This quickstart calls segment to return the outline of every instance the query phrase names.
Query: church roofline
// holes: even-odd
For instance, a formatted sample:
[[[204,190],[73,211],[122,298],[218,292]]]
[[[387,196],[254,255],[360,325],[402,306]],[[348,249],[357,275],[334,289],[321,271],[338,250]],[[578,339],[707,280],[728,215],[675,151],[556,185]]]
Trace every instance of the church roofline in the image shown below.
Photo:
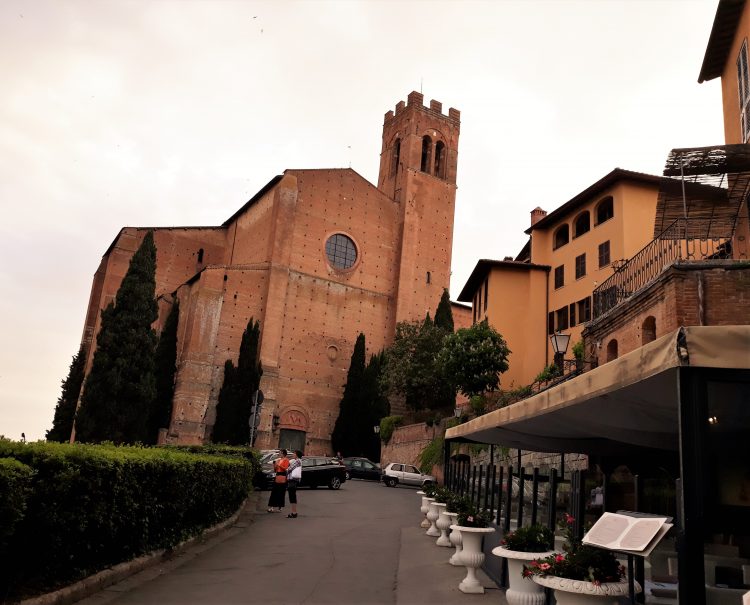
[[[278,175],[274,177],[251,198],[221,225],[223,227],[228,227],[234,220],[248,209],[252,205],[260,199],[282,179],[284,175]]]

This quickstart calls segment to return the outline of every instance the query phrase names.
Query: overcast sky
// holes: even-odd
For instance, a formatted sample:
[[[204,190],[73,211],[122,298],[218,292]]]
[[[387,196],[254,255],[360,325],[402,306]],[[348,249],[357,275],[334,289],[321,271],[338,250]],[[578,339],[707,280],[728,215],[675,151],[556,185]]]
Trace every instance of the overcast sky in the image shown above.
[[[285,169],[350,167],[377,184],[383,114],[414,89],[462,112],[451,292],[457,296],[478,259],[516,255],[525,241],[530,211],[536,206],[553,210],[616,167],[660,174],[670,148],[724,143],[719,82],[696,83],[718,1],[416,1],[262,2],[240,1],[3,1],[0,5],[0,263],[0,435],[39,439],[50,426],[61,383],[79,346],[92,278],[102,255],[122,226],[220,225],[271,178]]]

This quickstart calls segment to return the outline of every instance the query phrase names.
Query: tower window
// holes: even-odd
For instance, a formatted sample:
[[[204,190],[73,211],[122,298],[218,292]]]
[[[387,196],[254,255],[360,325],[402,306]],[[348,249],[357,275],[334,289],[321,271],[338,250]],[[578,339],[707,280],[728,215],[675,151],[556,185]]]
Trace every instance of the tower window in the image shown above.
[[[422,140],[421,171],[429,174],[430,170],[430,163],[432,147],[432,139],[427,135],[425,135]]]
[[[327,241],[325,247],[326,255],[331,265],[337,269],[348,269],[352,267],[357,259],[357,250],[353,240],[344,234],[339,233],[331,236]]]
[[[606,358],[607,362],[613,361],[618,358],[618,343],[616,339],[613,339],[608,342],[606,353]]]
[[[559,248],[565,245],[569,242],[569,228],[567,224],[566,224],[559,227],[555,233],[553,245],[553,249]]]
[[[655,340],[656,338],[656,321],[654,316],[648,316],[642,324],[642,344],[644,345]]]
[[[396,174],[398,170],[398,167],[400,159],[400,139],[396,139],[394,144],[393,151],[393,160],[391,168],[391,174],[392,176]]]
[[[574,226],[574,239],[582,235],[590,230],[590,215],[588,211],[585,211],[578,216],[575,221]]]
[[[197,261],[198,263],[202,263],[203,261],[204,253],[204,249],[202,248],[200,249],[199,250],[197,256]]]
[[[434,175],[439,178],[445,179],[445,160],[446,152],[445,145],[442,141],[438,141],[435,146]]]
[[[596,224],[598,225],[614,217],[613,204],[613,198],[610,196],[601,201],[597,206],[596,211]]]

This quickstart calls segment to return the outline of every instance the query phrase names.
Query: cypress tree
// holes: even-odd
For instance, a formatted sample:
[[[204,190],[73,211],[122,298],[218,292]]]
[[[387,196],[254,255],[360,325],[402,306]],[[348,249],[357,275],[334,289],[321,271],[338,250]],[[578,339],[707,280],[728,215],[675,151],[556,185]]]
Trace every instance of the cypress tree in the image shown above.
[[[149,443],[156,443],[158,439],[158,433],[161,428],[168,428],[171,420],[175,383],[177,351],[177,331],[179,320],[179,302],[175,300],[165,322],[156,350],[155,356],[156,395],[153,407],[150,416],[149,429]]]
[[[47,441],[68,442],[70,438],[77,404],[84,378],[85,362],[85,352],[82,345],[72,360],[68,375],[62,382],[62,390],[55,409],[52,428],[45,433]]]
[[[219,395],[216,411],[216,418],[211,439],[215,443],[226,443],[232,445],[241,445],[249,443],[249,424],[253,393],[259,388],[262,371],[259,361],[260,322],[251,318],[243,334],[239,354],[237,367],[229,360],[225,361],[224,380]]]
[[[362,445],[360,454],[374,461],[380,461],[380,436],[373,431],[373,426],[379,426],[381,419],[389,415],[390,411],[390,406],[381,386],[381,374],[385,361],[385,354],[382,352],[372,355],[363,375],[362,393],[361,398],[363,410],[361,415],[362,421],[358,423],[359,429],[359,441]]]
[[[357,428],[357,416],[359,412],[359,403],[362,392],[363,377],[365,370],[365,335],[361,332],[357,338],[354,349],[352,354],[343,396],[340,403],[340,410],[331,437],[332,445],[334,452],[340,452],[348,456],[355,455],[361,446],[359,442],[360,432]]]
[[[153,233],[149,231],[133,257],[115,299],[103,312],[91,371],[86,379],[81,404],[75,420],[76,439],[85,442],[113,441],[117,443],[149,442],[149,418],[156,394],[156,384],[154,368],[154,356],[157,338],[151,326],[159,314],[155,297],[156,248],[154,244]]]
[[[434,322],[435,326],[452,333],[454,330],[454,323],[452,315],[452,311],[449,294],[447,289],[444,290],[435,314],[435,318]]]

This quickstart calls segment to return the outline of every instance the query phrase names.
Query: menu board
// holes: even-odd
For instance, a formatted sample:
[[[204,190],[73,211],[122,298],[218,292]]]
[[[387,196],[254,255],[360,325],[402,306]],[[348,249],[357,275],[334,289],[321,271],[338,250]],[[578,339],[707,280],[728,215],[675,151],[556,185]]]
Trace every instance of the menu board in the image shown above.
[[[605,512],[602,516],[591,528],[583,538],[583,543],[612,550],[635,554],[642,556],[647,556],[672,527],[667,517],[636,517],[615,513]]]

